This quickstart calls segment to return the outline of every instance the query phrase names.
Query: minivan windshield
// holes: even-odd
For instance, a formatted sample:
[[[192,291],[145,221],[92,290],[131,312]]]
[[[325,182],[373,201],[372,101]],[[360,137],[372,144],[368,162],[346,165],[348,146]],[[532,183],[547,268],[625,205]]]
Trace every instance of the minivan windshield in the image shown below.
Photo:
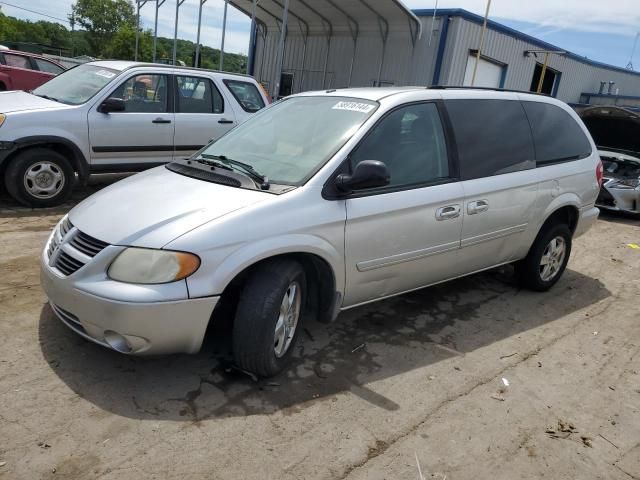
[[[360,99],[341,97],[327,97],[304,96],[286,99],[256,114],[221,138],[204,149],[199,155],[205,157],[222,157],[249,165],[272,183],[284,185],[301,185],[317,172],[353,135],[378,107],[376,102]]]
[[[33,94],[63,103],[71,105],[78,105],[86,102],[96,94],[119,73],[119,71],[99,66],[84,64],[68,70],[53,78],[39,87],[32,91]]]

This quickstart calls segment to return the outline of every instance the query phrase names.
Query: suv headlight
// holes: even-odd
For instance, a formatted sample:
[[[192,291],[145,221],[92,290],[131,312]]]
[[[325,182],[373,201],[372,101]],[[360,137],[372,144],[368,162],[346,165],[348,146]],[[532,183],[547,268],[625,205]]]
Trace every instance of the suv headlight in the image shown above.
[[[0,125],[1,127],[4,122],[6,118],[6,115],[1,113],[0,114]]]
[[[112,279],[121,282],[143,284],[157,284],[173,282],[183,279],[194,273],[200,267],[200,260],[198,256],[184,252],[138,248],[131,247],[121,252],[111,264],[108,270],[108,276]]]

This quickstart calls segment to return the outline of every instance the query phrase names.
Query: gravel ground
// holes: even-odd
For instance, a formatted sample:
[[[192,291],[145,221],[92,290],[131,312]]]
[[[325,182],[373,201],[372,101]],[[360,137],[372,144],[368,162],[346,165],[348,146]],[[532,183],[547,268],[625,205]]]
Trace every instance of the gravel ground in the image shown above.
[[[576,240],[568,270],[553,290],[542,295],[516,289],[507,267],[349,311],[331,325],[306,324],[295,365],[277,378],[257,382],[229,368],[228,331],[215,330],[199,355],[133,359],[84,341],[55,319],[38,284],[38,257],[49,231],[69,207],[34,211],[16,206],[0,195],[0,478],[5,479],[351,479],[419,479],[418,463],[424,479],[522,479],[526,478],[581,479],[640,479],[640,251],[626,245],[640,242],[640,220],[606,215],[586,235]],[[109,178],[74,196],[74,202],[113,179]]]

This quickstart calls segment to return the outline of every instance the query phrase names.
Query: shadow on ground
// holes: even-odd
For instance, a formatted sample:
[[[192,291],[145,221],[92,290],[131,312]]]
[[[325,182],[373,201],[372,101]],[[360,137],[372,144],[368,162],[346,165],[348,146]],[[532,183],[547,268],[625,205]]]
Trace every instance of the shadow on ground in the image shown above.
[[[0,219],[5,218],[9,219],[23,217],[40,217],[59,214],[62,215],[66,213],[78,203],[99,190],[131,175],[131,173],[119,173],[117,174],[107,174],[91,175],[88,186],[75,188],[69,200],[63,204],[56,207],[35,209],[23,206],[10,197],[2,185],[0,185]]]
[[[512,284],[511,269],[507,267],[429,288],[345,312],[331,326],[315,323],[304,326],[293,364],[287,371],[272,379],[256,381],[230,367],[229,332],[215,329],[200,354],[194,356],[180,355],[152,358],[127,357],[86,341],[69,330],[55,318],[48,305],[43,306],[39,326],[39,338],[44,357],[56,374],[81,397],[112,413],[134,418],[198,421],[213,417],[239,416],[266,413],[282,410],[286,413],[304,409],[317,399],[349,391],[382,408],[392,410],[400,408],[396,403],[366,388],[366,383],[430,365],[554,321],[610,296],[600,281],[569,270],[552,291],[543,294],[519,290]]]
[[[600,209],[599,219],[610,222],[625,224],[627,225],[640,226],[640,215],[631,213],[614,211],[610,210]]]

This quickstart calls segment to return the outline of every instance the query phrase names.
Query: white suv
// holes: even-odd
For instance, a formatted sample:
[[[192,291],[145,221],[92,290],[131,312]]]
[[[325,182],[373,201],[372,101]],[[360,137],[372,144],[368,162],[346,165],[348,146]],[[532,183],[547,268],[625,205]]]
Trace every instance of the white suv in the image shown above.
[[[269,101],[253,77],[196,69],[118,61],[100,61],[88,63],[66,71],[30,93],[20,91],[0,92],[0,174],[4,174],[6,188],[15,199],[27,205],[37,207],[52,206],[63,202],[70,194],[75,182],[75,173],[83,184],[90,174],[124,171],[137,171],[188,156],[202,147],[212,139],[216,139],[266,105]]]
[[[519,280],[530,289],[542,291],[556,284],[568,262],[573,238],[585,232],[597,219],[596,199],[602,178],[602,165],[588,132],[573,110],[555,99],[529,94],[473,90],[383,89],[375,88],[308,93],[289,97],[262,111],[192,157],[130,177],[99,192],[74,208],[53,231],[42,254],[42,285],[57,316],[72,329],[89,340],[127,354],[198,352],[209,323],[232,318],[234,355],[240,368],[269,376],[285,367],[303,323],[309,320],[332,321],[340,311],[503,264],[514,263]]]

